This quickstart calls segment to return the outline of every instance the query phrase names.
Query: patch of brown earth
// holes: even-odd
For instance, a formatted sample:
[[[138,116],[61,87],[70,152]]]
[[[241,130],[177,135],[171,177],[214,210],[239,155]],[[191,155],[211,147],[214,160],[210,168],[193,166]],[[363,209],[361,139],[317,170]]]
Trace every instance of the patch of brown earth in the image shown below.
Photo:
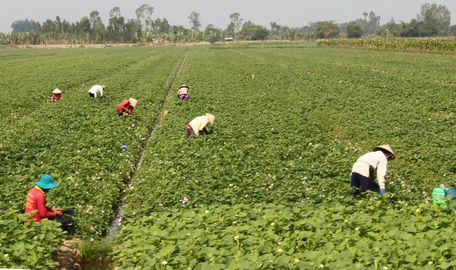
[[[68,240],[65,240],[63,244],[60,248],[57,255],[55,256],[54,260],[60,264],[54,269],[59,270],[80,270],[82,266],[78,263],[77,259],[79,255],[79,251],[76,247],[76,244],[81,240],[77,239],[72,239]]]

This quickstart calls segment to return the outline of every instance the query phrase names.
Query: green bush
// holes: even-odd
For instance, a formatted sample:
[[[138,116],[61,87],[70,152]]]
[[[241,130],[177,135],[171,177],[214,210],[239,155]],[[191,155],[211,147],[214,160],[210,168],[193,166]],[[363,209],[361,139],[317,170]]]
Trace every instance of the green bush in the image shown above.
[[[79,259],[81,261],[90,261],[99,259],[104,260],[110,260],[111,258],[112,248],[111,243],[103,241],[91,241],[85,240],[78,243],[78,248],[80,252]]]
[[[456,52],[456,40],[444,39],[414,39],[398,38],[386,39],[368,38],[366,39],[328,39],[319,41],[318,44],[320,46],[344,48],[366,48],[387,49],[391,49],[409,51],[432,52],[439,52],[443,53],[447,52],[452,53]]]
[[[5,211],[0,211],[0,267],[5,268],[19,268],[42,269],[48,269],[56,266],[58,264],[51,259],[57,251],[64,238],[64,234],[60,227],[59,223],[45,219],[40,223],[33,222],[29,223],[25,222],[29,216],[19,214],[14,211],[9,210]]]
[[[452,237],[456,228],[454,221],[454,213],[443,211],[433,205],[408,206],[402,205],[397,208],[391,206],[392,196],[376,202],[374,197],[350,206],[343,206],[336,204],[328,204],[316,206],[302,203],[286,206],[268,204],[263,205],[203,206],[197,209],[173,209],[165,213],[157,213],[132,222],[123,228],[119,239],[120,243],[115,252],[115,260],[121,269],[182,269],[186,267],[193,269],[433,269],[446,269],[456,266],[453,258],[456,254]]]

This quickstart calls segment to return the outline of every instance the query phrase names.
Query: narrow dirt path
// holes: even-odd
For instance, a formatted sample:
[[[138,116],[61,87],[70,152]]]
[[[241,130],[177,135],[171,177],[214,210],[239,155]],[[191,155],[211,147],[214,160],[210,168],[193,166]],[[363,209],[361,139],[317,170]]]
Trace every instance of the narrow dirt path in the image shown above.
[[[59,249],[58,253],[54,258],[55,261],[59,263],[59,265],[60,266],[56,267],[56,270],[77,270],[81,269],[81,265],[77,262],[77,258],[79,255],[79,251],[76,247],[76,243],[80,240],[75,238],[70,240],[65,240],[63,244]]]

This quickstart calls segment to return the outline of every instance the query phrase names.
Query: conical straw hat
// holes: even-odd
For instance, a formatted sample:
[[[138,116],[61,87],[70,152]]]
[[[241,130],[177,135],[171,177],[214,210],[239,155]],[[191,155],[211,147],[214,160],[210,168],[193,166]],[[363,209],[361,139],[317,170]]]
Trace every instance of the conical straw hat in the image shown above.
[[[133,107],[136,107],[137,103],[137,100],[133,98],[129,98],[130,105]]]
[[[388,152],[392,155],[392,159],[395,159],[396,157],[393,151],[390,146],[386,144],[387,145],[381,145],[374,148],[373,151],[382,150],[384,150]]]
[[[208,113],[206,113],[206,116],[208,120],[211,125],[214,125],[216,117],[215,116],[215,115]]]
[[[184,88],[188,88],[188,89],[191,87],[187,86],[189,85],[183,84],[179,87],[179,89]]]
[[[53,90],[52,93],[57,94],[59,94],[63,92],[57,88]]]

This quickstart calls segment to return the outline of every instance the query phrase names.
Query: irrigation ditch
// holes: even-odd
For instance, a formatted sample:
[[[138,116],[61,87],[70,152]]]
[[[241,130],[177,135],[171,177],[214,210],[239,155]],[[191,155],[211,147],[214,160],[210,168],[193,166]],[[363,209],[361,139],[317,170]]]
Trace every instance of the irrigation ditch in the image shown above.
[[[151,121],[151,125],[147,133],[146,139],[140,150],[140,155],[136,162],[134,162],[132,167],[124,184],[124,188],[120,192],[121,194],[119,203],[113,206],[117,214],[113,220],[110,227],[106,231],[105,239],[101,241],[106,244],[101,244],[103,250],[103,245],[108,248],[111,248],[113,239],[115,238],[119,228],[122,224],[122,219],[124,215],[124,206],[126,202],[126,190],[134,187],[134,178],[137,172],[141,168],[145,155],[145,151],[151,140],[153,139],[156,128],[162,119],[163,115],[163,109],[166,102],[170,97],[170,93],[172,93],[172,87],[177,77],[182,69],[188,54],[188,48],[184,55],[171,71],[164,85],[164,94]],[[76,239],[65,240],[54,259],[60,264],[56,269],[62,270],[67,269],[80,269],[84,270],[99,269],[114,269],[114,266],[109,259],[99,257],[87,260],[82,257],[81,260],[81,247],[84,248],[81,244],[82,240]]]

